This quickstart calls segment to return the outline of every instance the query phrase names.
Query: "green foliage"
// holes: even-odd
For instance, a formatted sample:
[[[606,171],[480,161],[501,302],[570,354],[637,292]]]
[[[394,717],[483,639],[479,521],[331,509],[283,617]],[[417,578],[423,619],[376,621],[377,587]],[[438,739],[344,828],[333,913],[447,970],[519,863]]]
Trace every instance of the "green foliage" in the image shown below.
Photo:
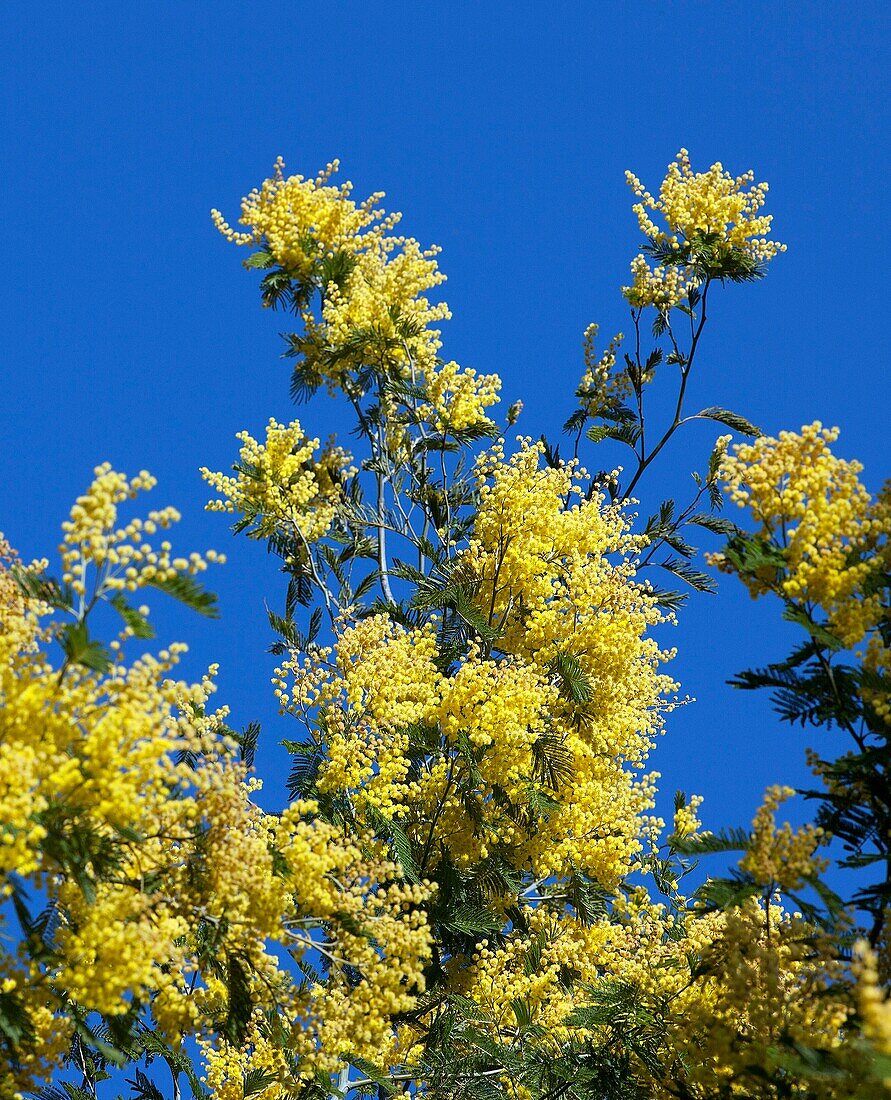
[[[667,241],[651,241],[642,249],[661,265],[688,267],[706,284],[712,280],[742,283],[760,279],[766,274],[766,266],[740,247],[728,246],[721,233],[696,232],[676,247]]]
[[[137,609],[131,606],[121,594],[117,594],[109,602],[120,615],[126,626],[136,638],[147,640],[155,637],[155,632],[153,627],[145,616]]]
[[[742,690],[769,690],[775,709],[784,722],[834,731],[848,737],[848,749],[833,759],[821,752],[812,763],[824,786],[801,792],[817,805],[816,823],[836,839],[844,853],[838,860],[840,868],[882,870],[882,879],[859,886],[848,901],[868,916],[870,939],[877,944],[884,933],[891,899],[891,793],[886,778],[891,758],[888,724],[873,705],[871,693],[888,694],[888,684],[858,662],[852,662],[841,641],[811,607],[783,596],[783,618],[806,631],[807,640],[796,645],[786,659],[739,673],[730,683]],[[787,566],[781,548],[763,539],[739,535],[730,539],[724,554],[741,576],[766,581],[778,593]]]
[[[219,1024],[220,1033],[235,1047],[239,1048],[244,1044],[246,1033],[252,1017],[254,1005],[251,990],[249,964],[231,952],[227,952],[225,963],[226,997],[226,1016]]]
[[[62,627],[59,638],[67,663],[77,664],[100,673],[108,671],[111,663],[110,652],[98,641],[90,638],[87,624],[84,620]]]
[[[151,586],[169,595],[188,608],[203,616],[210,618],[219,618],[219,613],[216,596],[207,590],[190,576],[186,574],[177,574],[173,577],[161,579],[157,578],[148,582]]]
[[[694,419],[707,419],[716,421],[736,432],[749,437],[757,437],[763,434],[759,428],[754,425],[744,417],[723,408],[715,406],[702,409],[695,415]]]
[[[15,1059],[17,1050],[24,1045],[33,1042],[35,1034],[32,1022],[20,996],[12,992],[0,992],[0,1045],[5,1057]]]
[[[559,653],[550,662],[550,671],[558,680],[561,690],[569,700],[578,705],[583,706],[591,702],[594,697],[594,686],[577,657],[570,653]]]
[[[394,879],[431,889],[418,897],[434,941],[421,996],[392,1022],[413,1029],[421,1052],[416,1065],[384,1066],[350,1053],[336,1082],[324,1074],[284,1081],[267,1068],[250,1068],[241,1082],[245,1099],[278,1087],[297,1100],[423,1092],[434,1100],[499,1100],[519,1088],[535,1100],[649,1100],[654,1095],[703,1100],[733,1095],[806,1097],[822,1082],[844,1085],[847,1068],[834,1054],[777,1034],[766,1064],[754,1064],[716,1093],[689,1084],[688,1067],[672,1047],[673,1000],[599,968],[583,982],[574,962],[549,963],[550,936],[538,923],[627,932],[641,882],[663,894],[672,918],[660,926],[664,946],[679,942],[686,921],[760,902],[769,918],[773,890],[740,866],[700,883],[689,903],[679,889],[702,857],[743,857],[752,850],[753,836],[739,828],[670,837],[641,854],[633,875],[608,888],[574,864],[539,879],[505,838],[514,827],[530,838],[573,797],[576,772],[571,733],[536,729],[528,771],[517,784],[482,778],[486,751],[466,729],[446,733],[433,721],[383,731],[408,744],[409,783],[444,765],[448,779],[439,807],[426,817],[411,805],[384,814],[361,789],[330,794],[318,782],[335,728],[322,705],[308,706],[310,728],[283,742],[293,760],[286,787],[291,798],[314,800],[313,816],[338,824],[365,854],[389,855]],[[234,530],[263,540],[281,562],[285,602],[268,615],[274,655],[328,660],[323,644],[346,623],[385,613],[397,625],[435,629],[438,671],[448,679],[470,652],[496,663],[505,659],[508,615],[481,598],[485,580],[459,551],[473,533],[478,499],[474,457],[498,429],[483,421],[453,430],[435,430],[427,413],[430,363],[418,368],[410,350],[425,326],[393,303],[377,320],[350,328],[336,347],[305,330],[283,334],[295,403],[336,387],[352,411],[360,472],[336,481],[334,520],[324,536],[312,541],[248,503]],[[599,477],[591,488],[619,504],[630,499],[677,432],[691,421],[709,421],[751,438],[762,434],[748,419],[716,405],[685,416],[688,382],[701,353],[710,287],[761,278],[765,265],[718,233],[696,232],[673,244],[652,239],[644,248],[656,262],[697,277],[680,303],[655,310],[650,348],[639,307],[632,307],[633,349],[617,364],[614,346],[576,392],[579,405],[565,421],[571,456],[544,441],[545,461],[553,468],[618,444],[631,454],[627,478]],[[783,720],[851,733],[855,747],[837,758],[817,761],[826,788],[803,792],[818,805],[817,822],[844,846],[844,867],[886,871],[885,880],[861,886],[851,900],[871,917],[871,940],[880,942],[891,900],[891,810],[888,730],[869,694],[886,686],[882,677],[844,659],[843,643],[809,606],[786,599],[783,616],[807,634],[786,660],[738,674],[738,689],[768,689]],[[643,524],[638,572],[659,568],[695,592],[714,592],[715,579],[697,566],[696,534],[726,538],[725,559],[743,577],[775,589],[788,571],[782,550],[719,515],[722,445],[714,447],[686,502],[665,499]],[[70,1005],[76,1028],[65,1070],[72,1080],[43,1091],[43,1100],[93,1100],[115,1066],[128,1064],[132,1100],[163,1100],[152,1063],[166,1062],[177,1099],[183,1075],[197,1100],[209,1100],[185,1048],[170,1049],[150,1027],[151,1007],[134,995],[125,1014],[104,1019]],[[223,983],[212,1030],[236,1049],[245,1045],[253,1021],[278,1040],[285,1074],[301,1068],[289,1043],[290,1021],[259,1015],[249,955],[226,945],[227,921],[200,912],[189,932],[198,970]],[[123,828],[111,836],[92,828],[77,805],[57,798],[33,820],[44,832],[45,874],[63,876],[93,901],[100,881],[128,866],[124,849],[145,839]],[[260,273],[263,305],[317,315],[348,287],[359,260],[352,253],[326,250],[309,229],[297,242],[301,270],[283,269],[265,240],[244,264]],[[120,593],[101,589],[89,607],[66,584],[14,567],[20,590],[67,617],[56,633],[65,657],[59,680],[74,664],[101,674],[111,668],[112,652],[89,633],[88,618],[96,599],[106,600],[135,638],[152,639],[152,624]],[[531,979],[553,965],[554,990],[571,998],[572,1009],[557,1033],[541,1024],[546,1012],[531,993],[509,998],[501,1015],[457,991],[455,979],[485,947],[499,951],[521,944],[516,968]],[[561,641],[546,670],[576,728],[597,711],[609,687],[586,671],[581,653]],[[18,885],[9,898],[28,957],[47,969],[58,959],[58,925],[69,918],[55,903],[41,907]],[[818,928],[846,952],[845,901],[813,874],[787,896],[810,925],[806,947],[814,950]],[[326,954],[335,918],[307,915],[314,955],[292,954],[307,988],[339,972],[345,998],[362,996],[363,972]],[[10,1062],[34,1037],[33,1022],[16,992],[0,992],[0,1051]],[[483,849],[462,863],[436,833],[443,809],[457,804]],[[216,600],[191,574],[147,582],[204,616],[217,617]],[[197,826],[193,850],[177,865],[188,882],[208,887],[207,853],[213,821]],[[689,985],[720,977],[720,952],[694,951],[663,963],[689,974]],[[655,372],[677,380],[673,415],[659,426],[646,406]],[[254,763],[261,727],[251,722],[239,734],[225,727],[249,769]],[[374,931],[339,913],[342,926],[383,952]],[[269,840],[274,876],[283,883],[295,873]],[[861,1052],[877,1078],[891,1069],[865,1042]],[[653,590],[662,607],[680,608],[682,592]],[[511,827],[499,833],[483,813],[483,804]],[[513,612],[521,625],[535,613],[519,599]],[[243,462],[235,470],[247,480],[260,473]],[[197,753],[183,752],[181,762],[199,768]],[[138,884],[149,898],[159,887],[149,879]],[[616,767],[631,770],[639,762],[616,756]],[[506,531],[497,569],[512,544]],[[877,571],[874,592],[890,581]],[[594,822],[609,839],[610,821]]]

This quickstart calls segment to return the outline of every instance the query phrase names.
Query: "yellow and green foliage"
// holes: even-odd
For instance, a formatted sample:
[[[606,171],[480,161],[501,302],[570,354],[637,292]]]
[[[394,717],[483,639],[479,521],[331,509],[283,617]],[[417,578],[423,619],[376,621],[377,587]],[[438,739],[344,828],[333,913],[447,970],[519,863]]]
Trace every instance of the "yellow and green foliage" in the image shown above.
[[[103,1095],[115,1066],[166,1066],[176,1096],[185,1077],[196,1096],[225,1100],[417,1095],[437,1100],[539,1100],[885,1096],[891,1086],[891,795],[888,787],[890,498],[873,499],[859,480],[860,467],[831,454],[838,434],[816,424],[773,439],[722,407],[686,411],[687,383],[701,349],[709,293],[759,277],[785,246],[771,241],[765,185],[716,165],[698,174],[682,149],[655,198],[629,173],[645,244],[624,290],[635,338],[627,354],[620,334],[598,355],[590,325],[566,460],[546,440],[510,439],[494,417],[501,380],[443,359],[437,250],[398,235],[377,194],[357,204],[331,164],[314,179],[275,173],[243,201],[239,230],[212,215],[227,239],[253,249],[245,266],[261,271],[263,304],[292,308],[300,329],[284,336],[298,402],[325,388],[349,413],[357,454],[308,438],[298,421],[269,420],[262,443],[244,430],[233,474],[201,471],[218,496],[207,505],[279,555],[286,581],[275,628],[273,693],[292,730],[291,804],[272,814],[256,805],[255,727],[233,732],[227,707],[210,709],[214,668],[196,685],[173,679],[182,645],[131,658],[134,641],[152,639],[148,607],[128,602],[135,591],[161,591],[208,615],[216,605],[195,578],[222,554],[175,556],[169,541],[151,541],[179,518],[170,507],[125,521],[118,510],[155,481],[102,468],[65,525],[60,581],[45,561],[23,565],[4,543],[0,565],[0,824],[4,937],[0,944],[0,1088],[11,1098],[61,1081],[72,1100]],[[788,660],[739,675],[739,687],[773,689],[783,718],[835,727],[847,746],[810,760],[821,785],[815,822],[795,829],[775,819],[791,788],[770,787],[750,830],[702,831],[698,796],[678,798],[671,828],[654,814],[657,777],[647,761],[681,699],[663,639],[684,598],[653,583],[653,569],[702,592],[715,586],[689,539],[697,528],[725,538],[711,563],[740,577],[755,597],[773,592],[805,636]],[[674,435],[690,420],[712,421],[753,439],[728,451],[731,435],[719,436],[687,506],[667,502],[641,524],[632,493]],[[834,836],[872,877],[845,901],[823,883]],[[589,476],[581,454],[612,442],[632,452],[629,470]],[[675,379],[674,418],[656,425],[645,402],[656,374]],[[739,861],[723,878],[694,875],[698,859],[734,851]],[[103,605],[120,616],[121,634],[107,645],[92,635]],[[752,516],[751,534],[721,515],[722,488]],[[167,1095],[137,1068],[137,1095]]]

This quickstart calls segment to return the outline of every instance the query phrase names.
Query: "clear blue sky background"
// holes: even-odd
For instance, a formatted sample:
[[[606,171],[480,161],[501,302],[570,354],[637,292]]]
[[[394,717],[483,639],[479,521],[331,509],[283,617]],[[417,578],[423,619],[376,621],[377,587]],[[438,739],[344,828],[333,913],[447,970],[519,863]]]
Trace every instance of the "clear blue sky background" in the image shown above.
[[[210,577],[221,596],[222,619],[212,624],[157,604],[160,640],[190,641],[189,673],[220,661],[220,701],[231,702],[237,726],[259,717],[266,731],[260,761],[270,807],[281,801],[286,760],[275,741],[297,733],[275,716],[264,600],[280,607],[281,585],[260,544],[230,538],[222,517],[201,511],[207,495],[197,467],[227,468],[235,454],[234,432],[291,416],[278,336],[285,319],[259,310],[254,277],[210,225],[212,205],[236,217],[240,196],[263,178],[280,152],[293,170],[309,174],[336,155],[361,194],[382,188],[416,237],[441,244],[453,317],[445,336],[447,356],[504,378],[506,398],[524,400],[523,432],[557,436],[582,367],[581,333],[592,319],[608,334],[628,326],[619,290],[639,239],[622,173],[632,167],[654,190],[678,147],[686,145],[700,168],[717,159],[770,181],[776,235],[790,245],[763,283],[718,294],[690,405],[724,404],[774,432],[819,418],[842,427],[841,453],[863,459],[873,489],[888,475],[885,343],[887,206],[888,22],[877,3],[820,2],[460,3],[101,3],[4,5],[0,60],[3,214],[3,362],[0,527],[27,558],[53,551],[66,510],[104,458],[130,472],[147,467],[160,478],[155,504],[174,503],[184,514],[176,546],[226,549],[231,562]],[[804,782],[803,747],[815,737],[778,726],[766,697],[739,695],[723,684],[737,669],[784,655],[790,636],[772,605],[754,604],[727,578],[718,597],[694,597],[670,640],[681,650],[673,669],[696,703],[672,717],[654,759],[668,797],[677,786],[705,794],[708,826],[747,822],[768,782]],[[668,454],[645,490],[649,501],[704,461],[716,432],[704,427]],[[323,397],[299,415],[315,435],[337,428]]]

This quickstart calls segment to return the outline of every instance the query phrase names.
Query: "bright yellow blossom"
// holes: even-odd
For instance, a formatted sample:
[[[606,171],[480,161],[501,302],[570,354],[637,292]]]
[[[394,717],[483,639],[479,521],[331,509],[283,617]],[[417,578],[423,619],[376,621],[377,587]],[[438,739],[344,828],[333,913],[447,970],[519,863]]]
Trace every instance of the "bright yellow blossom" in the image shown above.
[[[624,338],[621,333],[612,339],[603,353],[598,356],[595,349],[599,326],[593,322],[584,332],[584,357],[586,368],[576,392],[582,409],[590,416],[596,416],[624,400],[631,390],[631,382],[626,370],[616,370],[617,352]],[[649,375],[641,381],[649,381]]]
[[[446,304],[428,301],[427,293],[446,280],[435,261],[439,248],[423,249],[415,239],[391,234],[401,215],[385,215],[377,206],[383,194],[374,194],[358,205],[350,199],[351,185],[333,186],[328,182],[339,166],[335,161],[313,180],[284,175],[282,160],[277,161],[274,175],[243,200],[241,222],[250,231],[238,232],[229,227],[217,210],[212,213],[217,228],[233,243],[265,246],[274,262],[305,287],[316,287],[323,294],[320,315],[306,305],[301,312],[305,332],[296,344],[308,375],[333,387],[342,383],[348,371],[366,365],[394,371],[406,377],[435,374],[440,332],[431,326],[451,315]],[[325,263],[341,258],[340,273],[334,278]]]
[[[98,570],[101,589],[107,592],[131,592],[144,585],[171,581],[179,574],[193,575],[205,570],[208,562],[225,562],[225,557],[210,550],[203,556],[195,552],[187,559],[173,557],[171,544],[165,540],[156,548],[149,541],[157,531],[168,529],[180,519],[177,509],[170,507],[150,511],[145,519],[137,517],[118,527],[118,509],[121,504],[154,487],[157,482],[146,470],[131,478],[114,470],[107,463],[95,468],[94,479],[86,493],[78,498],[71,510],[69,520],[63,523],[64,540],[60,548],[64,572],[63,579],[81,599],[86,598],[90,569]]]
[[[26,593],[42,585],[44,562],[25,570],[3,542],[0,575],[0,892],[25,907],[42,895],[58,914],[52,940],[32,963],[0,939],[0,992],[28,1022],[14,1062],[0,1064],[0,1095],[10,1095],[45,1084],[60,1064],[72,1038],[72,1005],[82,1016],[149,1014],[159,1038],[177,1048],[188,1035],[203,1037],[211,1080],[230,1051],[216,1033],[234,995],[220,976],[238,967],[256,1014],[281,1008],[291,1014],[298,1068],[288,1070],[290,1081],[336,1070],[347,1052],[372,1058],[393,1038],[392,1015],[409,1010],[422,989],[430,939],[423,908],[427,886],[398,884],[398,867],[371,854],[371,844],[319,819],[314,804],[294,803],[283,816],[267,815],[252,802],[259,783],[248,776],[225,725],[227,709],[209,710],[215,667],[197,684],[172,678],[185,647],[178,644],[128,663],[121,642],[111,643],[109,667],[99,670],[71,661],[59,669],[45,651],[54,631],[42,625],[50,608]],[[104,466],[66,524],[62,560],[76,579],[88,564],[106,578],[120,561],[145,561],[149,552],[129,540],[174,520],[172,509],[117,530],[117,505],[154,481],[146,473],[133,480]],[[301,984],[280,964],[275,950],[297,957],[326,950],[339,960],[325,979]],[[184,558],[191,573],[200,557]],[[141,584],[159,578],[140,571]]]
[[[875,954],[867,942],[861,940],[855,945],[854,962],[854,969],[857,980],[856,990],[859,1010],[864,1022],[864,1035],[881,1055],[891,1055],[891,1001],[879,981],[877,962]],[[891,1091],[891,1079],[887,1079],[886,1085]]]
[[[340,496],[340,480],[348,471],[349,456],[338,448],[328,449],[317,458],[318,439],[307,440],[297,420],[286,426],[271,418],[267,426],[265,443],[259,443],[245,431],[236,435],[242,444],[235,477],[201,468],[202,477],[225,499],[212,500],[207,506],[208,510],[241,514],[250,523],[254,537],[267,537],[279,530],[297,531],[307,544],[322,538],[333,522]]]
[[[426,389],[430,400],[419,408],[419,415],[428,420],[436,432],[460,432],[468,429],[492,427],[493,423],[483,411],[498,402],[501,380],[497,375],[479,375],[472,369],[462,370],[456,362],[449,362],[428,373]]]
[[[671,164],[661,185],[658,199],[654,198],[634,174],[626,171],[626,181],[640,201],[633,208],[643,233],[656,243],[666,242],[673,246],[694,241],[698,236],[715,234],[723,244],[744,251],[757,261],[768,261],[787,247],[783,244],[765,240],[770,231],[772,216],[759,213],[765,204],[768,187],[766,183],[754,184],[754,173],[749,171],[735,178],[718,161],[705,172],[693,172],[687,149],[681,149]],[[659,227],[647,211],[662,215],[667,225],[667,231]]]
[[[705,172],[695,173],[685,148],[670,165],[656,199],[632,172],[626,172],[626,181],[639,200],[632,208],[650,245],[663,262],[651,265],[642,253],[631,262],[632,282],[621,290],[633,308],[654,307],[664,314],[684,302],[705,277],[726,278],[744,273],[748,278],[787,246],[767,239],[773,216],[761,213],[769,185],[755,182],[751,171],[733,178],[718,161]],[[653,217],[658,214],[667,224],[664,229]]]
[[[768,788],[753,821],[753,831],[749,847],[739,866],[752,875],[755,881],[764,886],[794,891],[800,889],[804,883],[819,876],[828,867],[828,860],[815,856],[815,851],[824,841],[824,831],[808,823],[795,831],[787,821],[778,829],[775,823],[776,810],[782,802],[794,795],[794,790],[788,787],[775,786]]]
[[[756,536],[777,543],[785,562],[785,573],[779,584],[784,596],[824,608],[831,625],[846,646],[859,643],[882,616],[881,597],[867,592],[866,584],[877,565],[875,553],[877,546],[886,544],[891,526],[884,511],[874,509],[872,499],[859,478],[863,465],[835,457],[829,446],[838,439],[838,429],[824,429],[819,421],[803,427],[800,433],[783,431],[776,438],[765,436],[734,448],[735,455],[725,457],[720,468],[731,501],[750,510],[758,527]],[[744,578],[754,595],[765,590],[771,578],[766,575],[763,580]]]
[[[279,157],[274,166],[274,175],[243,199],[240,223],[248,231],[241,232],[230,228],[218,210],[211,211],[216,226],[227,239],[239,245],[266,243],[275,259],[283,267],[304,276],[308,275],[318,258],[345,250],[353,251],[360,247],[373,228],[376,233],[395,224],[399,215],[387,217],[378,207],[382,193],[375,194],[357,205],[351,198],[352,184],[348,182],[336,187],[328,183],[339,167],[339,161],[333,161],[312,180],[297,175],[285,177],[283,160]]]

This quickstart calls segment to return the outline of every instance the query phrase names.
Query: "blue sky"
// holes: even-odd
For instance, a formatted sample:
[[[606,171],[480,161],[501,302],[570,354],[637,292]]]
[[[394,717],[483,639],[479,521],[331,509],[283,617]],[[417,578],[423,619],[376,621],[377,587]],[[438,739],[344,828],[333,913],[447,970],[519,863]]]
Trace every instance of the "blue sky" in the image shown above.
[[[0,527],[27,558],[52,552],[66,511],[102,459],[131,472],[146,467],[160,478],[154,504],[174,503],[184,514],[176,546],[225,549],[230,563],[209,578],[221,595],[222,619],[211,624],[157,605],[160,639],[190,641],[189,673],[220,661],[220,700],[232,704],[234,724],[263,720],[266,740],[259,756],[271,806],[280,800],[285,758],[274,742],[296,733],[274,715],[264,602],[280,605],[278,578],[259,544],[231,539],[220,516],[202,512],[207,495],[197,467],[227,468],[235,454],[234,432],[292,416],[278,334],[285,321],[259,309],[255,281],[210,224],[212,205],[236,216],[240,199],[282,153],[293,171],[311,174],[336,155],[360,194],[382,189],[412,235],[440,245],[452,313],[444,353],[477,370],[502,374],[506,399],[523,398],[522,432],[557,437],[582,368],[581,335],[588,322],[600,321],[604,335],[628,327],[619,289],[639,240],[623,173],[630,167],[654,188],[680,145],[701,168],[716,160],[770,181],[776,236],[790,245],[762,284],[726,290],[717,299],[690,403],[731,407],[773,432],[819,418],[842,427],[841,454],[861,457],[873,489],[889,474],[885,440],[888,394],[884,356],[888,74],[878,51],[890,29],[878,3],[484,3],[102,3],[7,5],[0,57],[4,263],[2,267],[5,358],[1,411]],[[804,782],[803,747],[818,737],[779,727],[765,697],[740,696],[723,684],[736,670],[783,655],[791,636],[769,604],[753,604],[734,581],[724,578],[719,596],[694,598],[669,640],[680,648],[673,671],[697,703],[672,716],[653,761],[668,797],[677,786],[707,795],[703,816],[710,827],[747,822],[768,782]],[[643,493],[650,505],[704,461],[716,433],[703,427],[666,455]],[[322,397],[298,414],[314,435],[338,429]]]

